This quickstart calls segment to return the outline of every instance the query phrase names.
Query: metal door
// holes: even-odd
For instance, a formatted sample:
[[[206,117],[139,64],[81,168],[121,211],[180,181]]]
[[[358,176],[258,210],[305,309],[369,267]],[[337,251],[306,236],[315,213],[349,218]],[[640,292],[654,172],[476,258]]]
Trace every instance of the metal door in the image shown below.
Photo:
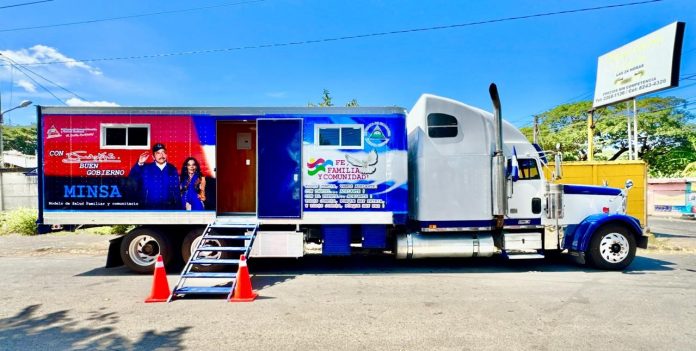
[[[301,170],[302,154],[302,119],[257,119],[257,178],[258,182],[257,189],[257,217],[262,218],[301,218],[302,212]]]
[[[218,214],[231,213],[253,213],[256,209],[256,159],[254,122],[225,122],[218,123],[217,128],[216,158],[217,162],[217,210]]]

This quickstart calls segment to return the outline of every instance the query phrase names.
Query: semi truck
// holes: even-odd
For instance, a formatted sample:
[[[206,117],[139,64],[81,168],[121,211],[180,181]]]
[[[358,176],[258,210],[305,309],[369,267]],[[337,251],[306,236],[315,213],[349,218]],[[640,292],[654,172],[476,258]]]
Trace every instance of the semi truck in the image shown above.
[[[398,107],[65,107],[38,106],[39,225],[134,225],[134,229],[111,242],[107,265],[124,264],[135,272],[152,272],[157,255],[162,255],[166,264],[178,259],[188,263],[185,272],[202,272],[190,277],[206,278],[205,271],[216,271],[218,264],[235,264],[239,249],[253,257],[300,257],[310,254],[341,256],[367,252],[394,256],[399,259],[502,256],[509,259],[540,259],[553,252],[566,253],[599,269],[622,270],[634,260],[636,249],[648,247],[640,221],[626,214],[628,184],[624,189],[597,186],[558,184],[543,175],[551,172],[560,177],[560,161],[552,170],[548,165],[547,154],[502,118],[497,89],[493,83],[489,89],[495,112],[491,113],[448,98],[424,94],[409,111]]]

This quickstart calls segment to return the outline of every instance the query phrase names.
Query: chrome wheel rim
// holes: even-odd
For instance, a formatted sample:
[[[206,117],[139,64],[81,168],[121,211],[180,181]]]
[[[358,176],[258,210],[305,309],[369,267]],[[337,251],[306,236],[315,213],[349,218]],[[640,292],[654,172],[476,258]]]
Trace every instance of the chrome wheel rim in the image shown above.
[[[143,266],[148,266],[153,263],[160,252],[160,247],[158,242],[152,236],[146,235],[140,235],[130,242],[128,255],[136,265]]]
[[[222,251],[203,251],[198,254],[197,258],[214,259],[218,259],[222,258]],[[198,236],[192,241],[190,249],[190,253],[191,257],[194,257],[195,251],[198,247],[202,239],[202,236]],[[216,239],[207,239],[203,246],[204,247],[218,247],[222,246],[221,242]]]
[[[603,237],[600,243],[599,249],[601,257],[606,261],[610,263],[617,263],[621,262],[627,258],[629,254],[630,245],[626,237],[620,233],[609,233]]]

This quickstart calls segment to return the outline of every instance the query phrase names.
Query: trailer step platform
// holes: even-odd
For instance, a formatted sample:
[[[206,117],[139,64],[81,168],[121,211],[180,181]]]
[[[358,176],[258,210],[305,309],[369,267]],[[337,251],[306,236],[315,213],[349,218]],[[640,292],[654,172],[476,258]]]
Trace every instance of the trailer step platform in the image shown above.
[[[507,255],[508,259],[512,260],[521,259],[542,259],[546,256],[536,253],[538,254],[509,254]]]
[[[511,250],[503,250],[502,253],[503,257],[509,260],[519,260],[538,259],[542,259],[546,257],[541,249],[513,249]]]
[[[249,257],[258,229],[258,220],[245,217],[241,220],[237,219],[233,220],[220,218],[206,227],[197,246],[183,269],[179,279],[170,296],[169,301],[201,295],[206,296],[224,295],[229,300],[235,290],[237,272],[240,261],[239,256],[244,255]],[[210,244],[214,240],[222,246],[215,246]],[[216,253],[215,257],[210,257],[209,253]]]

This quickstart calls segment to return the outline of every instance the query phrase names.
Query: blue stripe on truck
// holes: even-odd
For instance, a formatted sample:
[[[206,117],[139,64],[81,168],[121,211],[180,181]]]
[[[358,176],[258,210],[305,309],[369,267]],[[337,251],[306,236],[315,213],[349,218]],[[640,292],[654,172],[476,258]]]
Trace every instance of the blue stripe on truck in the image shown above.
[[[596,186],[576,185],[563,185],[563,194],[573,194],[596,195],[619,195],[621,192],[621,190],[617,188],[603,187]]]

